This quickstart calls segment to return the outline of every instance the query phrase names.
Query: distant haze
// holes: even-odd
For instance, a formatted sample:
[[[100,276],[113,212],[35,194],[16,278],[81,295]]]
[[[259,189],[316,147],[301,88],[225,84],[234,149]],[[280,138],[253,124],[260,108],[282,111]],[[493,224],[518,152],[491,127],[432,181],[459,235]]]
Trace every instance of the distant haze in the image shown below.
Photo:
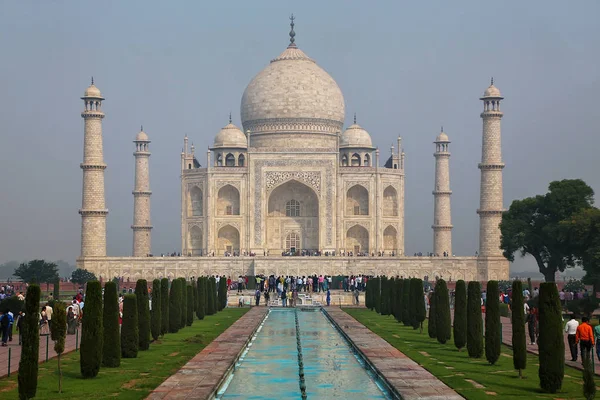
[[[481,96],[492,76],[504,96],[503,142],[505,207],[517,199],[545,192],[549,181],[566,178],[582,178],[598,192],[600,185],[597,152],[600,147],[597,95],[600,91],[600,41],[600,1],[545,1],[509,2],[403,2],[313,1],[141,2],[3,2],[0,23],[0,262],[38,258],[74,262],[80,251],[81,170],[83,133],[81,97],[92,76],[105,97],[104,144],[108,214],[108,255],[130,255],[132,237],[133,139],[142,123],[150,138],[153,239],[153,253],[180,251],[180,154],[184,133],[195,143],[200,163],[206,165],[205,151],[232,111],[234,123],[239,126],[239,103],[246,84],[288,45],[289,13],[296,14],[296,44],[334,77],[345,95],[347,125],[356,111],[358,122],[369,131],[384,160],[397,136],[402,135],[406,158],[406,254],[432,251],[434,141],[442,124],[450,138],[453,239],[455,255],[474,255],[478,247],[479,163],[481,153]],[[517,259],[511,272],[537,268],[530,260]]]

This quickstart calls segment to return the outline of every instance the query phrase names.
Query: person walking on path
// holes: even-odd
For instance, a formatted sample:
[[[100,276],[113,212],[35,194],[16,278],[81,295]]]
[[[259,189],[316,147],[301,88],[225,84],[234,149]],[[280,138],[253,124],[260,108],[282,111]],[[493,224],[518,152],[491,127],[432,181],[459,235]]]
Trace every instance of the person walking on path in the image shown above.
[[[255,296],[255,305],[258,306],[259,306],[261,295],[260,290],[258,289],[256,289]]]
[[[536,342],[536,327],[537,319],[533,309],[532,307],[527,315],[526,323],[527,322],[529,338],[530,338],[530,345],[534,345]]]
[[[326,299],[327,306],[330,306],[331,298],[330,290],[328,288],[327,292]]]
[[[359,293],[360,293],[358,288],[355,288],[354,293],[355,304],[358,306],[359,304]]]
[[[600,325],[596,325],[593,330],[595,342],[596,344],[596,349],[597,359],[600,360],[600,346],[599,342],[600,336]]]
[[[8,313],[3,312],[5,311],[0,310],[0,323],[1,341],[2,345],[1,343],[2,348],[7,346],[8,336],[9,320]]]
[[[23,312],[24,311],[19,311],[15,325],[16,325],[16,331],[18,332],[19,336],[19,345],[22,345],[22,332],[23,322],[25,315]]]
[[[590,356],[591,351],[594,344],[594,336],[592,328],[589,324],[589,319],[586,317],[582,317],[582,323],[577,327],[576,336],[576,340],[580,345],[582,361],[585,362],[586,358]]]
[[[577,361],[578,350],[577,349],[577,341],[576,337],[579,324],[579,322],[575,319],[574,315],[571,315],[571,319],[566,323],[565,330],[567,336],[569,347],[571,354],[571,361]]]

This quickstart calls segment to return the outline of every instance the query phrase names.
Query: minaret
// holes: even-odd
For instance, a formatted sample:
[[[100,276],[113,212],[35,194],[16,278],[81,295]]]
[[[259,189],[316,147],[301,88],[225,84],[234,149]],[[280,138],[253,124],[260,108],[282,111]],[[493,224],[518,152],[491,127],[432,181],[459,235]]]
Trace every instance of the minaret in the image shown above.
[[[150,141],[142,126],[140,131],[137,135],[134,141],[136,149],[133,154],[135,158],[135,180],[133,193],[134,197],[134,209],[133,224],[131,227],[133,231],[133,257],[148,257],[151,253],[151,231],[152,227],[151,223],[150,200],[151,195],[149,177],[149,158],[151,154],[148,147]]]
[[[493,84],[493,77],[490,86],[486,89],[482,98],[484,109],[480,116],[483,120],[482,157],[479,167],[481,171],[480,207],[477,211],[480,217],[479,252],[479,257],[502,257],[503,255],[500,245],[501,234],[499,226],[502,218],[503,206],[503,194],[502,171],[504,167],[501,152],[501,119],[503,114],[500,110],[500,102],[503,98],[500,92]]]
[[[442,127],[441,132],[437,137],[434,143],[436,147],[434,155],[435,159],[435,184],[433,192],[434,198],[434,222],[432,226],[434,232],[433,245],[433,253],[437,256],[452,256],[452,234],[451,213],[451,199],[449,161],[450,157],[449,146],[450,141],[448,137],[444,132]]]
[[[104,171],[106,167],[103,160],[102,120],[105,115],[101,109],[103,98],[99,89],[95,86],[92,77],[92,83],[85,91],[83,98],[85,110],[80,114],[84,120],[84,150],[83,161],[80,165],[83,172],[82,206],[79,212],[82,218],[81,239],[81,257],[96,256],[106,256],[106,218],[108,211],[105,204],[104,183]]]

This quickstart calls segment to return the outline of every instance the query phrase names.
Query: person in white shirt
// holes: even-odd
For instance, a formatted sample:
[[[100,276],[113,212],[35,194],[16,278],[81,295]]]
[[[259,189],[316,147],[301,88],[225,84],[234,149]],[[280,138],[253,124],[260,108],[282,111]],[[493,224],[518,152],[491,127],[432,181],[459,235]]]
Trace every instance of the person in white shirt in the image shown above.
[[[530,307],[529,306],[525,301],[524,306],[524,315],[527,316],[525,315],[529,314]]]
[[[51,325],[51,323],[53,311],[52,307],[51,307],[48,302],[46,305],[46,314],[48,322],[49,328]]]
[[[565,332],[567,333],[567,337],[570,350],[572,358],[571,361],[577,361],[577,355],[578,355],[576,339],[576,334],[579,323],[574,317],[574,315],[572,315],[570,320],[567,323],[565,327]]]

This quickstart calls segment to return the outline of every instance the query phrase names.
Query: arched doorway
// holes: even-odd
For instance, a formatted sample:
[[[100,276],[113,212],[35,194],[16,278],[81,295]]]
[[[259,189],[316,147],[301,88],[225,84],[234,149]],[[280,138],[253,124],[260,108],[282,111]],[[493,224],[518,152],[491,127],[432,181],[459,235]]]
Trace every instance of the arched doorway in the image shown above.
[[[230,225],[224,225],[218,232],[218,236],[217,247],[219,255],[232,255],[235,253],[239,252],[239,234],[238,230],[234,227]]]
[[[291,232],[286,236],[285,249],[286,252],[293,253],[301,249],[301,245],[300,236],[299,234],[295,232]]]
[[[353,252],[354,256],[360,253],[369,253],[369,233],[366,228],[360,225],[355,225],[348,230],[346,236],[346,252]]]
[[[396,190],[393,186],[389,186],[384,189],[383,195],[383,216],[398,216],[398,205],[397,194]]]
[[[394,227],[390,225],[384,231],[384,236],[383,240],[384,244],[384,250],[387,254],[391,254],[391,252],[397,253],[397,231]]]
[[[203,255],[203,237],[201,228],[195,225],[190,229],[189,249],[189,253],[193,256],[198,256]]]
[[[231,185],[225,185],[218,191],[217,206],[217,215],[221,216],[226,215],[240,215],[240,197],[238,189]]]
[[[193,186],[191,190],[190,189],[190,194],[188,206],[188,216],[203,216],[203,194],[201,189],[197,186]]]
[[[369,194],[366,188],[361,185],[354,185],[348,190],[346,198],[346,215],[350,216],[359,215],[369,215]]]

